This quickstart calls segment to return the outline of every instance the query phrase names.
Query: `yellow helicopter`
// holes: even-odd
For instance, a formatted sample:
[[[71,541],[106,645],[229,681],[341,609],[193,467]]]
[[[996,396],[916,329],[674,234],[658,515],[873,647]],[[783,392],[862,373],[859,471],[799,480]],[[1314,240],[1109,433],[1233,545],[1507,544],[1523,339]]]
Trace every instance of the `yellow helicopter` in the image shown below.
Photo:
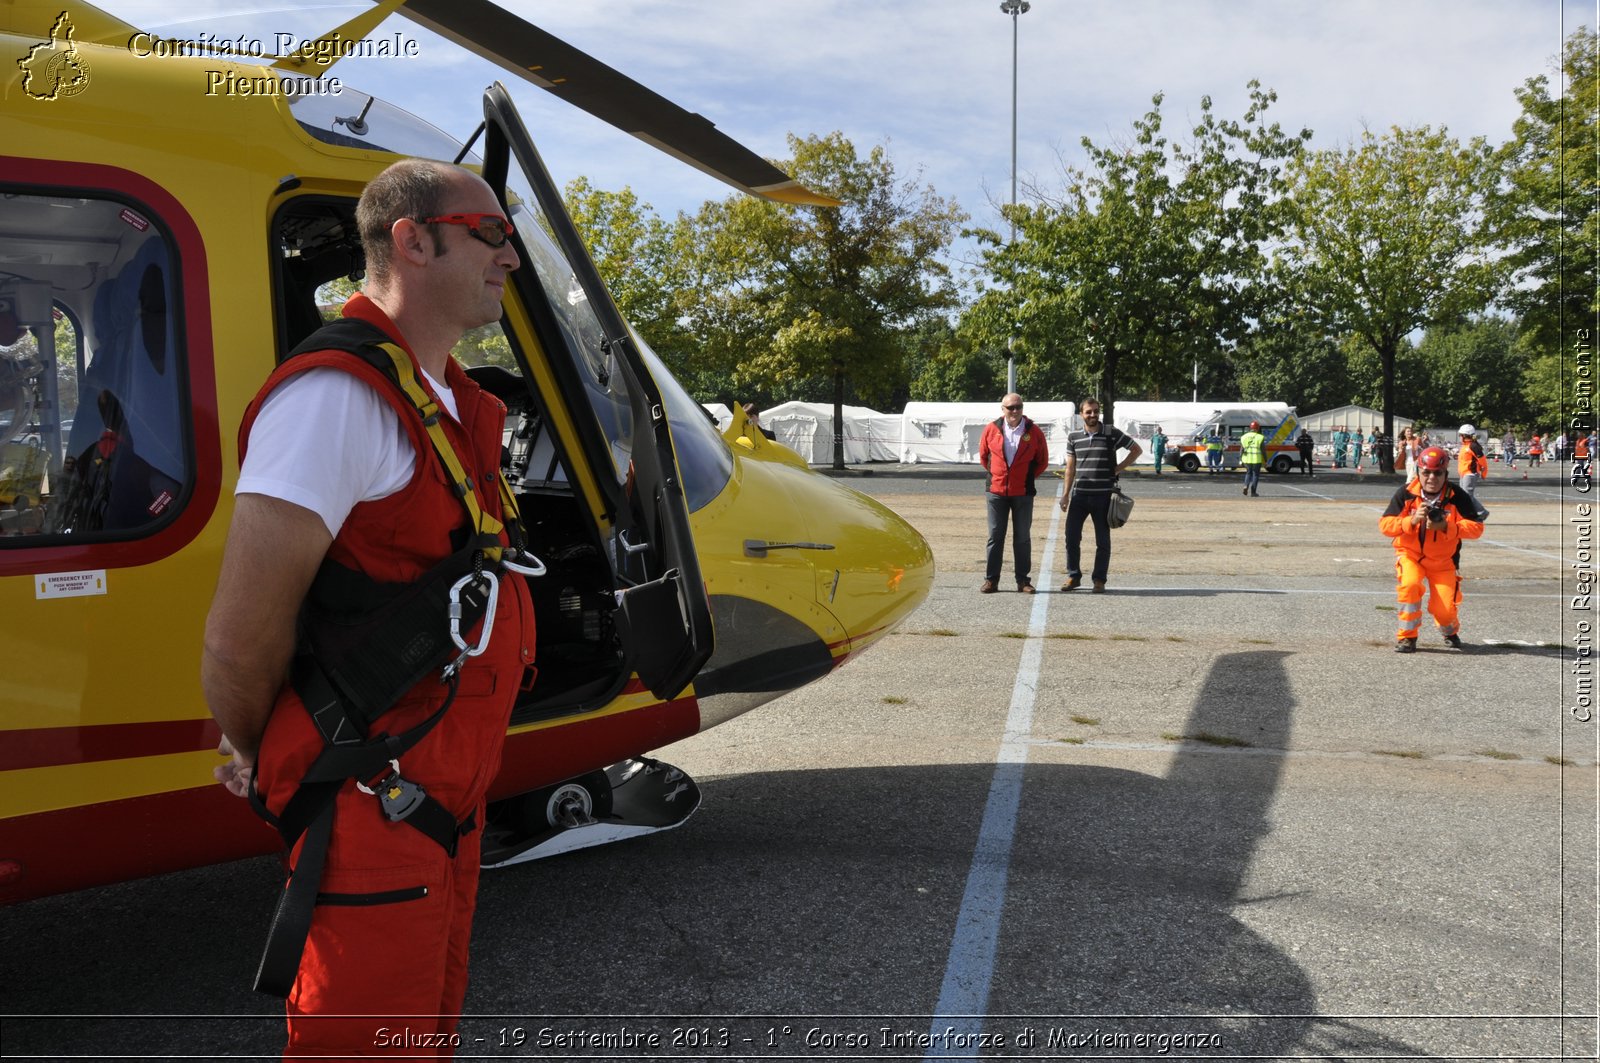
[[[496,865],[679,825],[699,802],[691,779],[646,755],[822,677],[884,636],[928,595],[934,561],[922,536],[887,508],[811,469],[749,425],[741,410],[723,434],[617,313],[504,86],[483,92],[483,124],[462,143],[389,103],[336,83],[338,59],[405,45],[404,33],[367,40],[384,17],[397,12],[738,188],[791,204],[829,204],[703,120],[485,0],[389,0],[266,65],[272,41],[160,38],[89,4],[0,3],[0,570],[0,614],[7,619],[0,715],[0,903],[273,851],[278,837],[211,779],[219,736],[198,689],[201,630],[216,580],[237,472],[236,425],[269,370],[336,310],[328,291],[363,271],[353,209],[364,183],[401,155],[460,161],[483,174],[514,221],[521,266],[506,289],[502,319],[456,349],[471,374],[510,407],[504,462],[546,573],[528,580],[537,611],[537,674],[515,709],[485,835],[485,864]],[[619,591],[668,579],[671,593],[644,616],[623,616]]]

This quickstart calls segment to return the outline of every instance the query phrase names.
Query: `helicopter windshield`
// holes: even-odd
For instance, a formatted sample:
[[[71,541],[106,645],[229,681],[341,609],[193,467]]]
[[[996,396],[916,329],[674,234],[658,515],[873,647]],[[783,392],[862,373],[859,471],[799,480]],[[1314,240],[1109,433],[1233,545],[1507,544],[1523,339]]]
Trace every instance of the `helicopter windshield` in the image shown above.
[[[329,95],[307,94],[293,97],[289,104],[291,114],[306,132],[320,141],[342,147],[351,147],[446,161],[455,160],[462,148],[461,143],[434,125],[399,107],[346,86],[340,93]],[[481,165],[481,159],[470,153],[460,161],[471,166]]]

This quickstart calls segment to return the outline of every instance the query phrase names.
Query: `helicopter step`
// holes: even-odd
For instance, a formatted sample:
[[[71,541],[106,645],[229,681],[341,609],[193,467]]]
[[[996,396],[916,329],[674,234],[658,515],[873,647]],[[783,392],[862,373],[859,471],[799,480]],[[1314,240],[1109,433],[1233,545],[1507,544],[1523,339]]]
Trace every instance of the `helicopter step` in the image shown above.
[[[699,808],[701,797],[697,783],[678,767],[648,758],[633,758],[553,786],[489,804],[480,865],[485,868],[502,867],[679,827]]]

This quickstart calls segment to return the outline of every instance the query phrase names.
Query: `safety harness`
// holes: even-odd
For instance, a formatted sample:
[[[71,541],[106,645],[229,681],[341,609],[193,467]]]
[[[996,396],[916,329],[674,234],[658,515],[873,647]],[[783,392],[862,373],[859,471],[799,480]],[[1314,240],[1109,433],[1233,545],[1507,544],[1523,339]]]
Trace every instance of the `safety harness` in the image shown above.
[[[286,998],[296,978],[317,899],[332,828],[336,796],[347,779],[376,800],[385,818],[417,829],[454,857],[459,839],[476,828],[472,815],[460,822],[421,785],[402,776],[399,759],[437,726],[455,699],[462,665],[489,647],[499,589],[497,569],[538,577],[546,568],[526,550],[517,504],[503,471],[496,476],[504,521],[484,511],[472,482],[440,422],[440,408],[416,376],[410,356],[374,325],[347,317],[318,330],[288,356],[327,350],[347,351],[377,369],[409,400],[470,519],[466,534],[453,553],[412,584],[386,584],[325,558],[302,608],[302,637],[291,667],[291,682],[323,739],[323,747],[280,814],[273,816],[252,785],[250,797],[254,810],[276,828],[290,850],[303,836],[304,844],[277,907],[254,985],[258,991]],[[434,672],[449,689],[439,709],[399,735],[369,733],[372,723],[421,681]],[[464,637],[480,619],[483,627],[474,645]],[[502,530],[511,544],[501,545]]]

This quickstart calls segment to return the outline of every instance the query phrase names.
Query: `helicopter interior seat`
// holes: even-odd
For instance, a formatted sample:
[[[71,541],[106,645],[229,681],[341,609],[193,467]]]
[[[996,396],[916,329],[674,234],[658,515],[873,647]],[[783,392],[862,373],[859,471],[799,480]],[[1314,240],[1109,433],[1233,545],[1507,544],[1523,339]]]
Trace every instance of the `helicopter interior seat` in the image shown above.
[[[181,379],[173,316],[169,311],[171,272],[166,245],[159,235],[152,235],[95,295],[93,307],[93,352],[82,385],[66,452],[75,465],[67,493],[73,502],[61,525],[79,531],[126,529],[146,525],[174,506],[183,491],[187,471]]]

